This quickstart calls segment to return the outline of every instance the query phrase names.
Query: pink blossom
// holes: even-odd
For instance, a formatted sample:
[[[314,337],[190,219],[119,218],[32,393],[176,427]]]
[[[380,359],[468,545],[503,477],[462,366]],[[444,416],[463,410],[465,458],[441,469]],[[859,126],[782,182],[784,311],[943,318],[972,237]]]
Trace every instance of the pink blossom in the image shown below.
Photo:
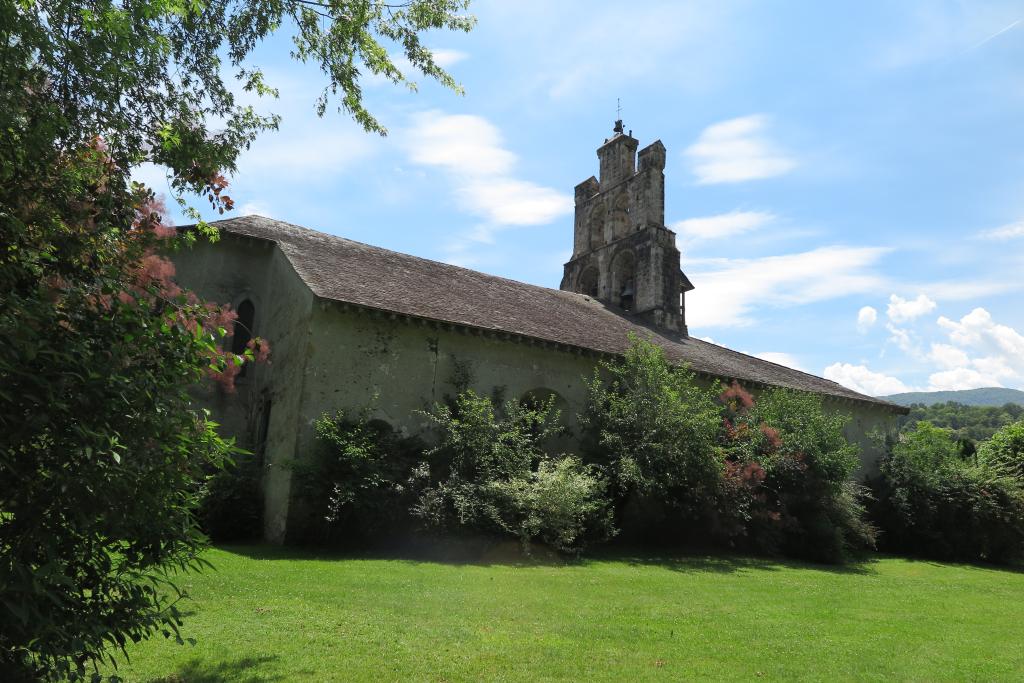
[[[247,348],[253,351],[254,362],[261,363],[269,362],[270,348],[268,343],[263,338],[253,338],[247,344]]]

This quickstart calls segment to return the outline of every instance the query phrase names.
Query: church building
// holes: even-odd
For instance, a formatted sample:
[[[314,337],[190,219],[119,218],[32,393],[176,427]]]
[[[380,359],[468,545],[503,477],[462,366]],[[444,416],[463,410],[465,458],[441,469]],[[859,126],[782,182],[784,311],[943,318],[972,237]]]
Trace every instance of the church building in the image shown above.
[[[625,352],[631,332],[662,347],[671,362],[690,367],[703,380],[736,380],[754,392],[766,387],[783,387],[820,394],[828,407],[851,415],[847,436],[862,443],[862,473],[872,470],[878,457],[867,436],[873,429],[890,430],[895,416],[907,409],[853,391],[830,381],[688,336],[685,295],[694,288],[681,269],[675,234],[665,226],[664,195],[665,148],[659,140],[638,151],[638,141],[617,122],[612,137],[598,148],[599,173],[576,186],[572,257],[565,267],[560,289],[549,289],[388,250],[263,217],[249,216],[215,222],[222,236],[216,243],[203,242],[175,257],[179,282],[208,300],[233,304],[240,320],[227,344],[243,349],[250,332],[270,342],[271,363],[245,368],[232,394],[210,386],[203,397],[226,432],[259,457],[264,466],[265,537],[283,543],[297,521],[291,486],[292,465],[315,448],[313,422],[325,413],[362,410],[408,434],[419,433],[426,425],[421,413],[454,392],[456,382],[465,382],[482,395],[554,397],[570,430],[586,398],[586,382],[598,362]]]

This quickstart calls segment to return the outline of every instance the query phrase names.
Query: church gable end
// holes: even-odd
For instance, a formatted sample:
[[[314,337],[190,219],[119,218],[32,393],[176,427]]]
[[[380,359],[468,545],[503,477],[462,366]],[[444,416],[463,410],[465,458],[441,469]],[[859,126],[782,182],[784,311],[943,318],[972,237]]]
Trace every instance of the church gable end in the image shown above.
[[[624,133],[621,120],[616,122],[614,135],[598,148],[600,178],[591,177],[575,188],[574,248],[572,258],[565,266],[561,289],[587,295],[660,328],[686,334],[683,293],[692,287],[680,269],[680,254],[675,244],[675,234],[664,225],[664,171],[666,156],[664,144],[657,140],[637,154],[638,140]]]

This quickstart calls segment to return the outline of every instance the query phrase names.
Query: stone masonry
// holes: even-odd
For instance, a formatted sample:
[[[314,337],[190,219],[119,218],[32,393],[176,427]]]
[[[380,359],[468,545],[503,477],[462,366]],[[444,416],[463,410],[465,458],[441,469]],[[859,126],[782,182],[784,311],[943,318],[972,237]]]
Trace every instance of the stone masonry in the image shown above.
[[[680,269],[680,254],[675,243],[675,233],[664,225],[664,172],[667,151],[659,140],[637,152],[638,140],[624,133],[621,120],[616,122],[613,136],[597,149],[601,179],[591,177],[575,187],[574,249],[572,258],[565,266],[560,289],[582,293],[658,327],[686,334],[684,294],[694,288]]]

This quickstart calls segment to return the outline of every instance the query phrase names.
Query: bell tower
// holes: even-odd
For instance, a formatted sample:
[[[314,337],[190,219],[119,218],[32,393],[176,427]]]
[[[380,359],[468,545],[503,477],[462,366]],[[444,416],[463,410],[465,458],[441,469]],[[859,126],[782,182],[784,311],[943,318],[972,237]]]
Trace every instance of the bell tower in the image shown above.
[[[600,178],[590,177],[575,187],[574,247],[572,258],[565,265],[560,289],[586,294],[627,314],[664,329],[686,334],[684,296],[693,286],[680,269],[680,253],[676,247],[675,234],[664,225],[664,171],[667,150],[659,140],[637,152],[638,140],[625,133],[621,119],[616,121],[613,133],[597,150]]]

